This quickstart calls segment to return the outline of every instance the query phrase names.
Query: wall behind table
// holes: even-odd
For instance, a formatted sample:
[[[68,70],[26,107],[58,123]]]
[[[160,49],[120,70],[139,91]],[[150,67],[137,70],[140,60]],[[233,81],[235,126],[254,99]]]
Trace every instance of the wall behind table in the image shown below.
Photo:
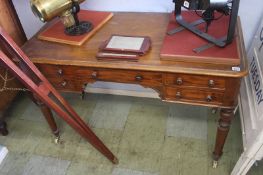
[[[124,0],[88,0],[81,4],[82,9],[87,9],[104,11],[127,11],[150,12],[171,12],[174,7],[172,0],[134,0],[130,1]],[[247,50],[248,50],[254,34],[258,26],[260,20],[262,20],[263,10],[263,0],[240,0],[240,8],[239,13],[241,20],[243,30],[245,45]],[[30,9],[29,0],[13,0],[16,9],[21,21],[23,27],[29,40],[43,25],[33,14]],[[112,89],[117,88],[134,90],[138,91],[142,91],[142,88],[135,87],[131,86],[123,86],[111,84],[99,83],[94,85],[97,87],[108,88]]]

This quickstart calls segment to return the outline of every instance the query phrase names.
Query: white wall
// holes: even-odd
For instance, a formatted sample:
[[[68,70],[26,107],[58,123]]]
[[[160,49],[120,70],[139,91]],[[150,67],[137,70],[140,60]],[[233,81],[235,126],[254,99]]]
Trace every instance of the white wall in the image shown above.
[[[174,7],[172,0],[124,0],[87,0],[80,6],[84,9],[88,9],[104,11],[128,11],[151,12],[171,12]],[[245,44],[248,51],[248,49],[252,38],[257,28],[259,21],[262,20],[263,10],[263,0],[240,0],[240,9],[239,14],[241,18]],[[43,24],[34,16],[30,9],[29,0],[13,0],[13,2],[20,18],[23,27],[28,38],[31,38],[40,28]],[[132,90],[140,91],[144,90],[138,87],[115,85],[102,83],[98,83],[92,86],[97,87],[115,89],[113,88],[119,89],[117,88]]]
[[[18,15],[24,30],[28,39],[32,37],[43,25],[43,24],[40,20],[35,17],[31,10],[29,2],[31,2],[28,0],[12,0]]]
[[[125,0],[88,0],[83,3],[82,7],[89,9],[96,10],[115,11],[126,11],[145,12],[171,12],[173,9],[173,5],[172,0],[131,0],[133,1]]]
[[[261,0],[239,0],[241,1],[240,3],[239,14],[241,18],[242,27],[243,31],[244,39],[246,47],[247,51],[248,50],[251,44],[253,36],[257,30],[258,26],[261,22],[263,19],[263,1]]]

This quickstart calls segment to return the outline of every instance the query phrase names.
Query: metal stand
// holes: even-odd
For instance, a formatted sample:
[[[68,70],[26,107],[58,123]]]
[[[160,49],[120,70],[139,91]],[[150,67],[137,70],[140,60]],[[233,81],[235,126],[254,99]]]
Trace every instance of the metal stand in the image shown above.
[[[65,32],[67,35],[76,36],[84,34],[91,31],[93,28],[93,24],[90,22],[86,21],[82,21],[80,22],[78,18],[77,14],[80,10],[79,2],[77,1],[75,1],[73,2],[72,13],[74,17],[75,23],[76,24],[70,27],[65,28]]]
[[[8,51],[8,56],[0,50],[0,63],[4,66],[33,93],[33,95],[37,97],[37,100],[41,101],[47,108],[52,109],[64,120],[77,132],[88,141],[99,151],[111,161],[112,163],[117,164],[118,160],[115,156],[104,144],[93,132],[65,100],[54,88],[36,67],[22,51],[0,26],[0,46]],[[49,119],[49,123],[55,130],[56,126],[53,126],[54,122]],[[17,63],[19,66],[18,68]]]
[[[174,13],[176,18],[176,21],[183,27],[197,35],[215,45],[220,47],[224,47],[232,42],[232,41],[234,37],[236,23],[237,19],[239,4],[240,0],[234,0],[232,1],[232,5],[229,23],[228,31],[226,39],[222,41],[222,40],[214,38],[214,37],[202,31],[195,27],[197,25],[193,25],[191,22],[190,24],[186,22],[183,18],[181,14],[181,2],[178,0],[174,0],[175,5],[175,9]]]

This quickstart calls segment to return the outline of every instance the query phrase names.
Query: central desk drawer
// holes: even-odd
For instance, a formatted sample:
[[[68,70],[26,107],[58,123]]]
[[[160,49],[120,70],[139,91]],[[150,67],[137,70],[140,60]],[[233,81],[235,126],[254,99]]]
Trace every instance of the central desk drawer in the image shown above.
[[[162,73],[158,73],[141,71],[135,71],[117,70],[99,69],[95,70],[89,69],[85,69],[81,68],[76,71],[76,76],[80,79],[84,79],[82,80],[88,79],[92,79],[95,81],[103,81],[114,82],[138,84],[149,86],[158,86],[162,85]]]
[[[165,98],[169,100],[183,101],[190,102],[199,102],[209,104],[222,104],[223,100],[224,92],[220,91],[213,90],[209,90],[194,88],[196,89],[188,88],[181,88],[169,87],[165,87]]]
[[[209,88],[221,89],[225,89],[225,79],[223,78],[211,76],[196,75],[180,74],[166,74],[165,77],[165,85],[179,86],[183,86]]]
[[[139,84],[152,87],[162,86],[162,73],[149,72],[145,71],[129,71],[125,70],[105,69],[95,69],[77,66],[71,66],[51,65],[38,65],[39,70],[57,87],[63,87],[80,86],[84,84],[96,81],[100,81],[117,82],[124,83]],[[70,84],[64,82],[71,82],[71,86]],[[77,83],[80,84],[81,85],[77,85]]]

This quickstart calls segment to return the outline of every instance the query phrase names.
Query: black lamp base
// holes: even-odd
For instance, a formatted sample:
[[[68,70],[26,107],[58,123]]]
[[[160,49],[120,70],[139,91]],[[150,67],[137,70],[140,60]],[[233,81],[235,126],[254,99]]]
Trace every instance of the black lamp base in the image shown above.
[[[65,28],[65,34],[72,36],[77,36],[82,35],[89,32],[93,29],[93,24],[91,22],[85,21],[81,21],[83,22],[79,22],[79,25],[75,25],[67,28]]]

